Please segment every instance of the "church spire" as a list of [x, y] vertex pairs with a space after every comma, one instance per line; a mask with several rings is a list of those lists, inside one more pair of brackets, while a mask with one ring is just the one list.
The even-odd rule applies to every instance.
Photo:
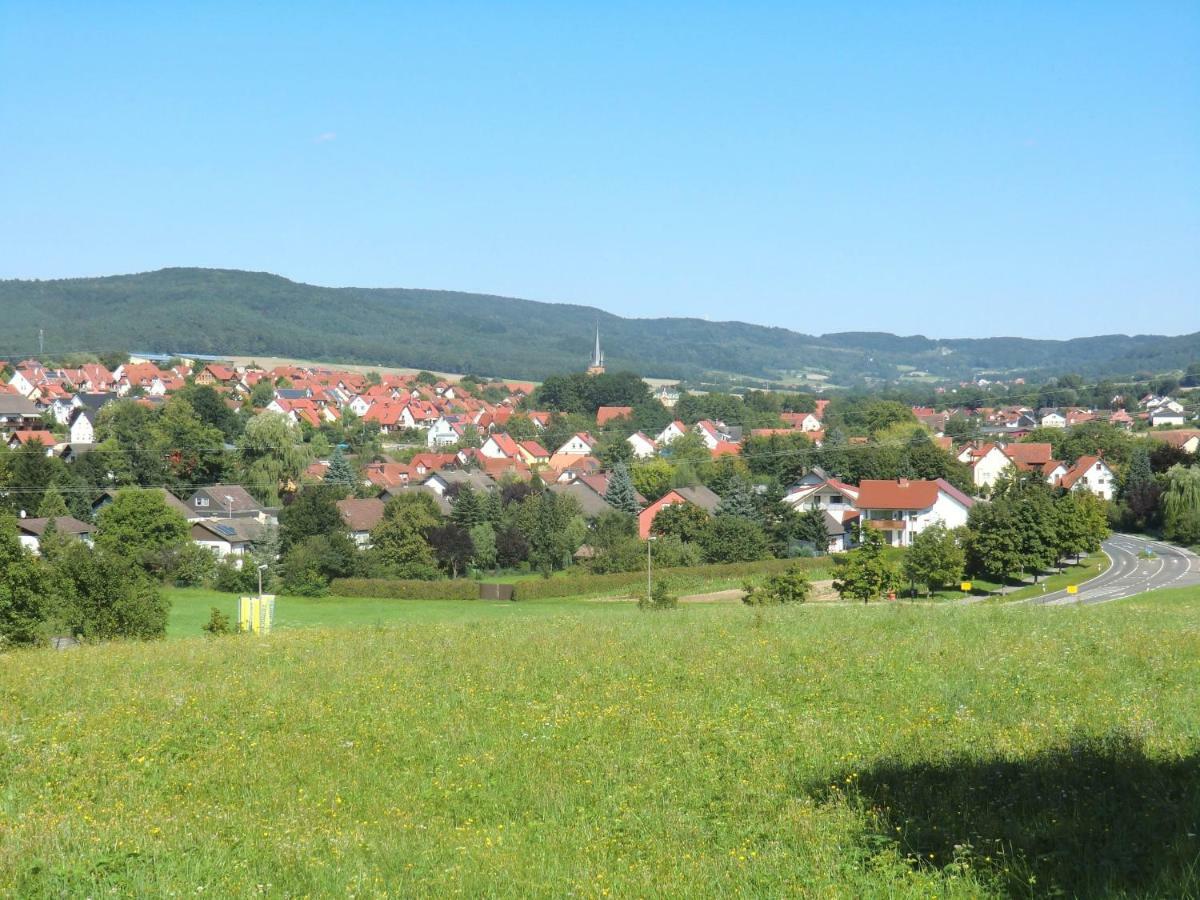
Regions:
[[605, 372], [603, 351], [601, 349], [599, 329], [597, 324], [595, 331], [595, 341], [594, 348], [590, 365], [587, 371], [590, 374], [601, 374]]

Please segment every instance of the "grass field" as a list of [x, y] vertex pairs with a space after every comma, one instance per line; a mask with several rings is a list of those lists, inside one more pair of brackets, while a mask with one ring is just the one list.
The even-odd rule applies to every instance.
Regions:
[[[187, 639], [0, 655], [0, 894], [19, 896], [725, 896], [964, 897], [987, 896], [1197, 896], [1200, 884], [1200, 590], [1183, 588], [1098, 607], [1040, 608], [890, 604], [753, 610], [740, 604], [690, 605], [670, 613], [642, 613], [629, 604], [405, 604], [386, 626], [380, 609], [356, 611], [361, 628], [284, 629], [268, 638]], [[289, 610], [297, 625], [315, 622], [319, 601]]]

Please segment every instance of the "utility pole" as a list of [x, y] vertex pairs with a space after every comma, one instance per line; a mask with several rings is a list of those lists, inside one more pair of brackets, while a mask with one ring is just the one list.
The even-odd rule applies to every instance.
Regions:
[[44, 355], [44, 329], [39, 326], [39, 358]]

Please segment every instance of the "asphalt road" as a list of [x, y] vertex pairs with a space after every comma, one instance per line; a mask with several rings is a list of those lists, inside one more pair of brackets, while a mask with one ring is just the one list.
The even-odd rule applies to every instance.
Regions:
[[[1111, 560], [1111, 565], [1104, 573], [1080, 585], [1076, 595], [1067, 594], [1065, 590], [1053, 592], [1026, 602], [1038, 604], [1062, 604], [1071, 603], [1096, 604], [1125, 598], [1160, 588], [1200, 585], [1200, 556], [1165, 543], [1125, 534], [1115, 534], [1103, 543], [1102, 548]], [[1154, 558], [1144, 559], [1139, 555], [1147, 551], [1154, 554]]]

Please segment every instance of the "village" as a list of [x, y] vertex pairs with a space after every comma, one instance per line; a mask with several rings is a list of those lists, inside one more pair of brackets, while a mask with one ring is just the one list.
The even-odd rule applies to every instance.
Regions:
[[[390, 500], [422, 494], [448, 519], [463, 487], [485, 496], [531, 482], [573, 502], [580, 518], [593, 525], [609, 512], [636, 517], [636, 537], [651, 539], [660, 513], [681, 504], [709, 518], [723, 514], [732, 488], [774, 493], [784, 509], [819, 512], [826, 533], [804, 532], [808, 553], [850, 551], [865, 526], [881, 533], [887, 546], [908, 547], [928, 526], [964, 527], [973, 505], [1013, 478], [1036, 479], [1056, 491], [1084, 491], [1107, 503], [1117, 498], [1125, 456], [1107, 457], [1101, 442], [1064, 457], [1044, 435], [1097, 427], [1170, 450], [1171, 461], [1196, 457], [1200, 429], [1189, 427], [1184, 404], [1168, 396], [1145, 395], [1128, 404], [1116, 396], [1111, 409], [1000, 407], [967, 408], [916, 406], [901, 411], [892, 427], [927, 440], [940, 459], [931, 478], [904, 465], [886, 477], [855, 477], [830, 462], [886, 442], [883, 430], [852, 435], [828, 424], [829, 397], [799, 398], [809, 411], [778, 410], [769, 427], [744, 427], [713, 418], [680, 420], [678, 393], [664, 387], [630, 405], [599, 404], [590, 420], [552, 408], [537, 408], [539, 389], [533, 383], [442, 379], [428, 374], [364, 374], [323, 367], [279, 366], [269, 370], [214, 361], [133, 357], [110, 370], [100, 363], [53, 369], [31, 358], [11, 365], [0, 389], [0, 435], [11, 453], [34, 451], [78, 469], [91, 453], [105, 460], [90, 488], [68, 480], [71, 515], [45, 516], [22, 501], [55, 492], [54, 484], [16, 484], [6, 493], [24, 545], [35, 551], [50, 520], [55, 532], [91, 541], [98, 513], [125, 487], [153, 488], [188, 522], [190, 541], [239, 566], [279, 523], [280, 511], [308, 486], [341, 479], [349, 491], [335, 503], [357, 547], [368, 551]], [[106, 418], [123, 404], [158, 414], [178, 396], [209, 388], [228, 415], [277, 420], [297, 446], [306, 448], [303, 468], [282, 472], [278, 484], [250, 484], [236, 462], [246, 448], [211, 427], [213, 447], [162, 446], [167, 462], [158, 484], [151, 473], [120, 475], [105, 455], [127, 452]], [[602, 550], [581, 530], [566, 551], [578, 562], [592, 563]], [[233, 459], [231, 465], [211, 467], [212, 483], [180, 455]], [[603, 379], [606, 371], [598, 330], [586, 378]], [[798, 547], [794, 534], [772, 543], [776, 555], [792, 555]], [[358, 447], [344, 438], [352, 422]], [[635, 418], [655, 424], [648, 433]]]

